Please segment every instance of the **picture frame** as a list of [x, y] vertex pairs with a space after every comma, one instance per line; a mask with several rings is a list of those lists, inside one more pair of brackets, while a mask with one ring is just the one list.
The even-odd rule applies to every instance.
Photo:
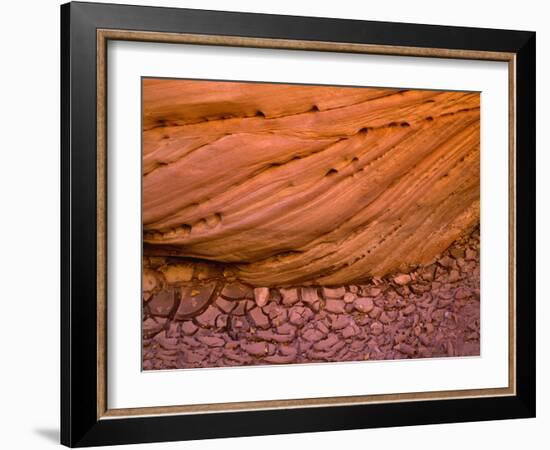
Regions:
[[[227, 12], [72, 2], [61, 6], [61, 414], [61, 444], [73, 447], [245, 436], [534, 417], [536, 408], [535, 350], [535, 32]], [[502, 242], [509, 254], [508, 338], [508, 387], [314, 398], [206, 403], [201, 405], [150, 405], [138, 408], [110, 408], [108, 402], [107, 349], [109, 311], [107, 307], [107, 219], [108, 191], [107, 136], [114, 131], [108, 128], [107, 43], [114, 41], [145, 42], [223, 47], [290, 50], [298, 55], [306, 51], [412, 57], [505, 62], [509, 73], [508, 150], [509, 190], [507, 194], [509, 209], [508, 242]]]

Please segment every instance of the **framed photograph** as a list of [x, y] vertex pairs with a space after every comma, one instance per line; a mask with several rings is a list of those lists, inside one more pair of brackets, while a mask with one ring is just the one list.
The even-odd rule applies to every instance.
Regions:
[[61, 7], [62, 100], [62, 192], [61, 441], [70, 447], [535, 417], [535, 32], [70, 2]]

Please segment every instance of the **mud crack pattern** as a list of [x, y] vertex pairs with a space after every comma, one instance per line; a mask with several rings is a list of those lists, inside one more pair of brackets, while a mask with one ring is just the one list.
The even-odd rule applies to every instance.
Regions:
[[143, 370], [256, 365], [307, 363], [480, 355], [479, 231], [477, 227], [473, 232], [457, 241], [431, 264], [417, 267], [406, 273], [395, 273], [383, 278], [372, 278], [365, 284], [337, 286], [254, 287], [223, 276], [223, 270], [199, 264], [181, 264], [165, 258], [145, 258], [144, 263], [143, 324]]

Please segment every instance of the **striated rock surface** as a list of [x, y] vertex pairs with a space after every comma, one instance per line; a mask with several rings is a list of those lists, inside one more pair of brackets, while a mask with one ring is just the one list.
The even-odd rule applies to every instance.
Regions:
[[[149, 276], [148, 283], [194, 279], [201, 270], [204, 280], [217, 278], [224, 270], [242, 282], [255, 287], [340, 286], [400, 271], [404, 273], [392, 283], [400, 289], [410, 289], [410, 267], [430, 263], [454, 241], [466, 235], [479, 223], [479, 93], [219, 82], [143, 79], [143, 204], [144, 250], [145, 255], [186, 257], [212, 261], [198, 269], [183, 262], [175, 268], [167, 266]], [[179, 301], [182, 291], [156, 299], [151, 308], [168, 318], [178, 310], [182, 319], [216, 298], [221, 288], [208, 286], [208, 291], [184, 308], [169, 307], [168, 303]], [[347, 308], [366, 313], [372, 303], [338, 295], [330, 304], [330, 314], [344, 314]], [[245, 313], [254, 307], [265, 308], [266, 293], [247, 293]], [[253, 350], [277, 362], [294, 358], [292, 349], [272, 355], [270, 346]], [[230, 348], [227, 358], [244, 363], [256, 356]], [[265, 318], [257, 311], [241, 321], [244, 327], [257, 320], [265, 327]], [[298, 293], [277, 293], [291, 309], [298, 300]], [[410, 344], [399, 342], [390, 351], [408, 355], [411, 351]], [[311, 290], [304, 296], [314, 305], [320, 306]], [[350, 340], [357, 330], [350, 324], [345, 334]], [[457, 269], [449, 269], [449, 277], [461, 276]], [[387, 325], [369, 324], [374, 332]], [[296, 321], [307, 320], [294, 310]], [[207, 318], [208, 327], [219, 319]], [[153, 330], [159, 329], [156, 321], [150, 325]], [[239, 288], [231, 288], [239, 297]]]

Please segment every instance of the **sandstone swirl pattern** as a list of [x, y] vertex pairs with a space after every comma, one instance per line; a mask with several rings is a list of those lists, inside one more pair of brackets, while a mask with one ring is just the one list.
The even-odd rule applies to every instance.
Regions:
[[143, 217], [145, 254], [188, 257], [224, 263], [237, 279], [254, 286], [342, 285], [431, 262], [455, 240], [468, 234], [479, 222], [479, 191], [480, 95], [476, 93], [198, 81], [143, 79]]

